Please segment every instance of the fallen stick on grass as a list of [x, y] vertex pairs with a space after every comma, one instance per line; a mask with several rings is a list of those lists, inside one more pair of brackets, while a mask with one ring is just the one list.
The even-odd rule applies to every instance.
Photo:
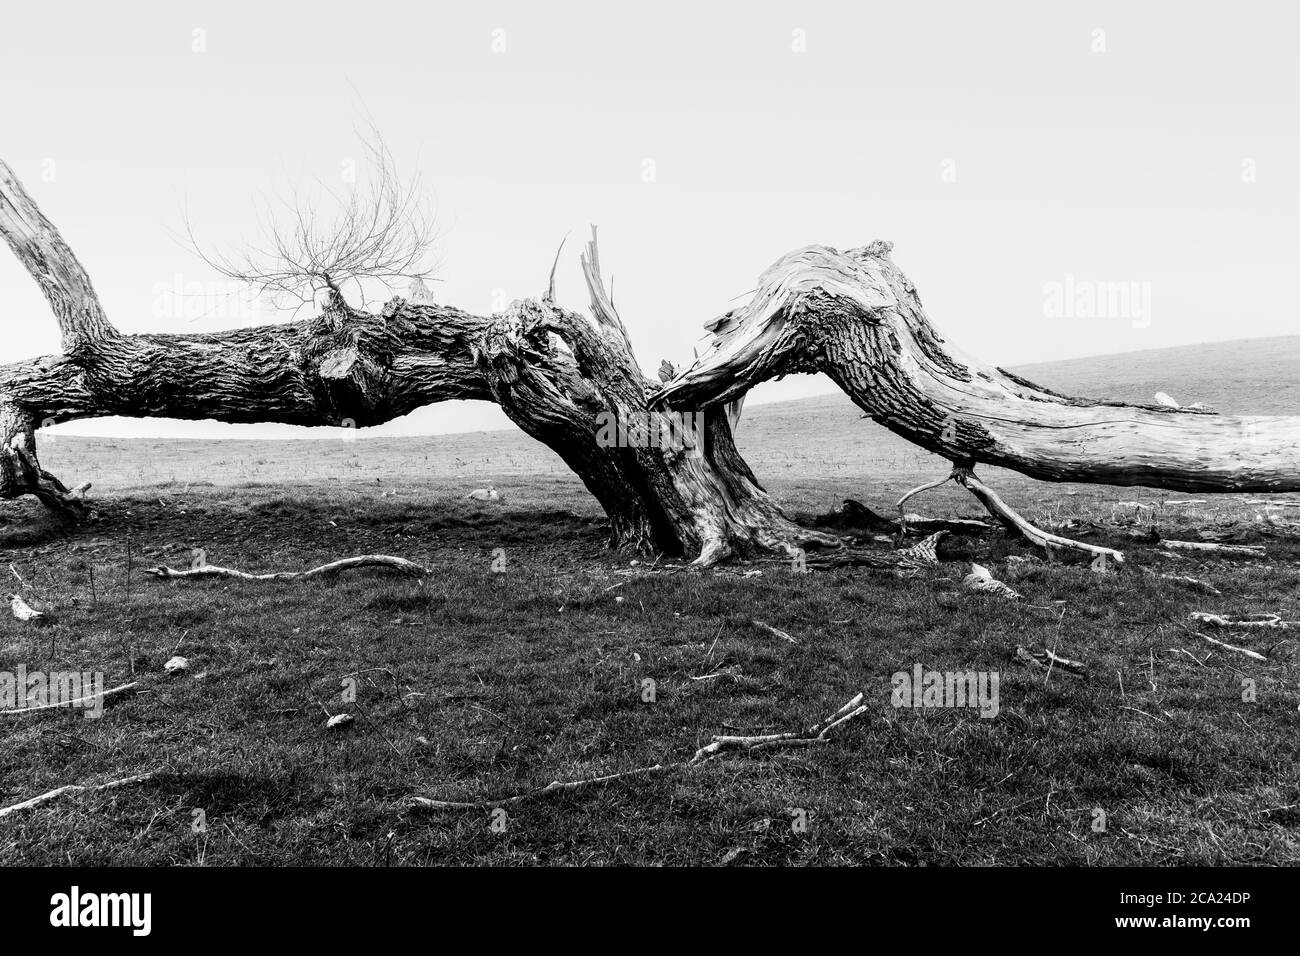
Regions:
[[1213, 586], [1205, 582], [1189, 576], [1160, 573], [1159, 578], [1201, 588], [1215, 595], [1221, 595], [1221, 591]]
[[1233, 617], [1198, 611], [1191, 613], [1191, 618], [1217, 627], [1232, 628], [1263, 628], [1286, 629], [1296, 622], [1289, 622], [1282, 619], [1279, 615], [1265, 613], [1248, 617]]
[[63, 796], [81, 792], [100, 792], [145, 781], [155, 776], [159, 772], [157, 770], [98, 785], [89, 786], [81, 785], [67, 785], [10, 806], [0, 809], [0, 818], [16, 812], [35, 807]]
[[438, 811], [443, 810], [472, 809], [480, 810], [515, 805], [530, 799], [607, 783], [629, 777], [692, 768], [708, 761], [729, 750], [752, 750], [810, 746], [829, 742], [830, 731], [863, 713], [867, 708], [862, 702], [863, 694], [859, 693], [831, 716], [804, 731], [751, 736], [715, 735], [710, 743], [700, 748], [687, 760], [632, 769], [596, 777], [564, 782], [554, 781], [541, 788], [497, 800], [479, 801], [449, 801], [414, 795], [408, 797], [408, 806], [413, 809]]
[[1162, 547], [1183, 550], [1212, 552], [1257, 557], [1264, 557], [1266, 553], [1264, 546], [1225, 544], [1206, 542], [1197, 542], [1162, 539], [1159, 543]]
[[1242, 654], [1253, 659], [1261, 661], [1267, 661], [1268, 659], [1265, 655], [1250, 649], [1229, 644], [1199, 632], [1192, 632], [1204, 640], [1223, 649]]
[[196, 568], [179, 570], [164, 566], [145, 569], [145, 573], [161, 579], [177, 579], [211, 577], [222, 577], [258, 581], [304, 579], [364, 567], [386, 567], [411, 576], [424, 576], [432, 573], [431, 569], [402, 558], [383, 555], [364, 555], [338, 560], [303, 572], [276, 572], [257, 574], [211, 565], [203, 565]]
[[756, 626], [764, 630], [781, 639], [793, 644], [798, 644], [798, 641], [788, 633], [772, 626], [763, 621], [753, 620], [752, 623]]
[[85, 696], [74, 700], [50, 703], [29, 707], [22, 707], [0, 711], [0, 716], [17, 715], [59, 708], [70, 708], [97, 699], [106, 700], [112, 697], [134, 689], [138, 687], [138, 682], [131, 682], [102, 692]]
[[1050, 671], [1057, 667], [1068, 673], [1078, 676], [1087, 676], [1087, 664], [1057, 655], [1050, 648], [1039, 652], [1030, 651], [1022, 645], [1016, 645], [1016, 659], [1027, 666], [1034, 667]]

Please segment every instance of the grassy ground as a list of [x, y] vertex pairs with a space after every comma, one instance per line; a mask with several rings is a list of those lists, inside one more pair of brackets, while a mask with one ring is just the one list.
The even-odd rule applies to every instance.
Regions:
[[[1296, 646], [1285, 631], [1218, 635], [1269, 654], [1265, 663], [1217, 650], [1188, 629], [1190, 611], [1274, 612], [1300, 620], [1300, 544], [1243, 530], [1262, 506], [1238, 501], [1161, 509], [1162, 496], [1127, 489], [1048, 487], [990, 472], [1000, 490], [1033, 518], [1099, 520], [1093, 540], [1124, 547], [1134, 568], [1104, 577], [1079, 566], [1005, 560], [1028, 549], [993, 539], [976, 556], [1027, 596], [1022, 604], [967, 593], [958, 585], [968, 566], [954, 561], [911, 581], [851, 569], [800, 575], [777, 563], [748, 578], [734, 572], [654, 574], [607, 550], [599, 512], [574, 478], [521, 458], [515, 477], [493, 455], [504, 504], [482, 507], [461, 498], [483, 467], [472, 448], [450, 462], [438, 442], [385, 442], [404, 453], [399, 480], [372, 478], [357, 443], [242, 443], [187, 460], [186, 445], [63, 441], [56, 451], [65, 478], [101, 477], [98, 519], [74, 530], [54, 527], [31, 505], [0, 510], [0, 569], [35, 604], [53, 608], [56, 622], [40, 629], [0, 614], [0, 668], [103, 670], [109, 686], [138, 678], [147, 692], [110, 704], [99, 721], [64, 712], [0, 717], [0, 806], [70, 783], [93, 784], [161, 768], [146, 784], [70, 797], [0, 819], [0, 864], [489, 863], [787, 864], [1300, 863]], [[689, 771], [642, 777], [513, 806], [500, 833], [487, 810], [420, 815], [403, 807], [410, 793], [465, 800], [495, 799], [548, 784], [685, 758], [714, 734], [796, 730], [829, 714], [860, 690], [869, 710], [820, 748], [726, 756]], [[793, 511], [809, 518], [849, 494], [880, 508], [916, 479], [933, 475], [923, 456], [885, 461], [878, 443], [875, 460], [822, 463], [845, 477], [809, 477], [772, 456], [754, 464]], [[382, 551], [434, 565], [438, 573], [422, 583], [372, 571], [302, 583], [158, 582], [140, 573], [149, 564], [187, 565], [196, 547], [213, 563], [253, 570], [300, 569], [344, 555]], [[920, 663], [931, 669], [1000, 672], [1000, 714], [990, 721], [967, 710], [896, 710], [891, 704], [891, 675]], [[1137, 498], [1153, 505], [1168, 536], [1213, 532], [1268, 544], [1269, 561], [1166, 559], [1122, 536]], [[1089, 679], [1023, 669], [1012, 661], [1017, 643], [1087, 662]], [[940, 490], [917, 502], [928, 513], [974, 513], [963, 492]], [[1210, 581], [1223, 597], [1137, 571], [1142, 566]], [[168, 678], [161, 665], [175, 653], [190, 658], [189, 673]], [[326, 713], [355, 715], [349, 727], [325, 730]], [[795, 635], [792, 645], [753, 625], [757, 619]], [[348, 675], [359, 683], [356, 703], [340, 699]], [[1242, 701], [1243, 678], [1255, 681], [1256, 700]], [[506, 555], [506, 573], [491, 570], [498, 548]]]

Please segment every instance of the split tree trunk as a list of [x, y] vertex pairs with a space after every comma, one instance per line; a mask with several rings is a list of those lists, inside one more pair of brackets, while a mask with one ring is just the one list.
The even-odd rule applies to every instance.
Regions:
[[1137, 485], [1192, 492], [1300, 492], [1300, 417], [1240, 417], [1201, 411], [1067, 397], [965, 356], [947, 345], [926, 316], [914, 286], [890, 259], [891, 244], [878, 242], [842, 253], [828, 247], [813, 245], [785, 256], [765, 272], [750, 303], [708, 325], [715, 337], [711, 348], [655, 398], [656, 404], [697, 406], [735, 399], [761, 380], [793, 372], [824, 372], [879, 424], [966, 470], [979, 462], [1004, 467], [1041, 480]]
[[45, 293], [63, 332], [64, 354], [0, 366], [0, 499], [33, 494], [52, 508], [77, 514], [83, 502], [39, 465], [34, 432], [43, 425], [107, 415], [364, 427], [388, 421], [435, 402], [453, 399], [494, 400], [519, 427], [557, 452], [598, 500], [610, 519], [613, 546], [691, 555], [702, 565], [755, 550], [794, 554], [807, 545], [836, 546], [838, 538], [797, 527], [762, 489], [734, 446], [728, 414], [720, 408], [703, 413], [703, 448], [610, 445], [607, 423], [642, 424], [653, 430], [670, 419], [648, 403], [662, 385], [645, 379], [633, 357], [628, 336], [601, 283], [594, 237], [584, 261], [596, 322], [554, 305], [553, 290], [542, 299], [516, 302], [503, 313], [483, 318], [454, 308], [392, 299], [378, 315], [355, 310], [335, 293], [318, 317], [305, 321], [201, 335], [122, 335], [107, 321], [87, 273], [8, 168], [0, 161], [0, 232]]

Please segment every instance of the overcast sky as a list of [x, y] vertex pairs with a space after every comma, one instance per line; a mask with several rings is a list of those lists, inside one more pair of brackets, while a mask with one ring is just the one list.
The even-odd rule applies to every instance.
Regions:
[[[1297, 16], [1272, 3], [783, 3], [349, 2], [46, 2], [8, 7], [0, 37], [0, 151], [88, 268], [113, 322], [124, 331], [209, 331], [284, 318], [266, 306], [241, 305], [177, 238], [186, 208], [202, 241], [229, 250], [252, 236], [257, 197], [315, 177], [334, 184], [361, 154], [355, 130], [371, 115], [403, 168], [422, 173], [442, 221], [436, 298], [482, 314], [543, 290], [557, 243], [572, 232], [558, 282], [562, 302], [586, 307], [576, 252], [590, 222], [600, 224], [603, 262], [644, 367], [688, 359], [704, 322], [727, 309], [779, 255], [812, 242], [847, 248], [885, 237], [947, 338], [1000, 365], [1299, 331], [1300, 71], [1293, 44]], [[36, 286], [6, 249], [0, 257], [0, 363], [58, 350], [57, 328]], [[114, 421], [62, 425], [72, 433], [272, 436], [309, 433], [285, 427]], [[494, 408], [456, 403], [375, 429], [381, 435], [508, 426]], [[824, 378], [763, 385], [753, 399], [771, 400], [831, 390]]]

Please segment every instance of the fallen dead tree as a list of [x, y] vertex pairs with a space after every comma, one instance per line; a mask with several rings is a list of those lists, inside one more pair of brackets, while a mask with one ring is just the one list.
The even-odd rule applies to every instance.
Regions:
[[212, 334], [123, 334], [110, 323], [81, 264], [8, 167], [0, 163], [0, 234], [43, 290], [63, 333], [63, 353], [0, 366], [0, 499], [32, 494], [51, 508], [75, 517], [86, 502], [38, 463], [35, 434], [44, 425], [104, 415], [366, 427], [448, 399], [495, 401], [523, 431], [554, 449], [604, 507], [615, 547], [693, 556], [698, 567], [763, 552], [788, 556], [841, 544], [835, 535], [799, 527], [761, 487], [731, 438], [746, 390], [765, 379], [794, 372], [824, 372], [877, 422], [952, 463], [951, 475], [1005, 525], [1043, 548], [1075, 551], [1119, 564], [1121, 552], [1064, 538], [1029, 523], [974, 474], [977, 464], [1004, 466], [1041, 480], [1137, 485], [1196, 492], [1290, 492], [1300, 490], [1300, 417], [1231, 417], [1203, 409], [1129, 404], [1064, 396], [950, 349], [925, 315], [915, 288], [890, 258], [891, 244], [879, 241], [847, 252], [812, 245], [784, 257], [764, 273], [750, 303], [709, 324], [714, 344], [683, 373], [664, 361], [657, 381], [642, 374], [622, 319], [602, 278], [594, 235], [581, 259], [590, 298], [590, 317], [561, 308], [555, 301], [554, 267], [547, 292], [485, 317], [442, 305], [393, 298], [376, 313], [353, 307], [340, 291], [351, 278], [400, 276], [420, 247], [402, 248], [404, 194], [395, 191], [377, 220], [400, 236], [371, 257], [352, 220], [334, 237], [301, 227], [315, 215], [299, 210], [299, 222], [272, 236], [273, 262], [222, 273], [294, 294], [321, 309], [313, 319]]

